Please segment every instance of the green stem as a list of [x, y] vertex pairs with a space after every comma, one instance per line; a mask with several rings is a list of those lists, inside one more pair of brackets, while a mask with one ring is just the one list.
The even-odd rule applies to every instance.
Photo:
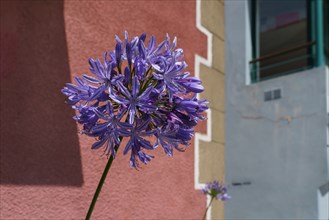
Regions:
[[140, 95], [141, 94], [146, 90], [150, 83], [153, 79], [153, 74], [145, 83], [140, 91]]
[[206, 209], [204, 214], [202, 220], [206, 220], [206, 216], [207, 212], [211, 205], [215, 197], [212, 197], [210, 202], [207, 208]]
[[[109, 170], [112, 164], [114, 157], [113, 159], [113, 155], [111, 155], [109, 159], [103, 172], [102, 176], [100, 180], [97, 188], [95, 192], [91, 203], [87, 214], [85, 219], [88, 220], [89, 220], [91, 216], [95, 205], [100, 192]], [[119, 145], [116, 145], [115, 148], [116, 153], [118, 151]], [[120, 144], [122, 139], [123, 138], [120, 138]]]

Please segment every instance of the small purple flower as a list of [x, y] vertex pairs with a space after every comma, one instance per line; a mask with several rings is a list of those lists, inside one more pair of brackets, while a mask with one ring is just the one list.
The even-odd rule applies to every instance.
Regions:
[[79, 106], [75, 106], [75, 109], [79, 111], [80, 114], [77, 115], [73, 117], [77, 122], [83, 125], [83, 133], [88, 133], [96, 124], [99, 118], [97, 116], [93, 110], [93, 108], [92, 106], [88, 108], [89, 107]]
[[155, 67], [157, 72], [153, 74], [156, 79], [159, 80], [163, 80], [168, 90], [170, 101], [172, 101], [173, 94], [178, 93], [183, 93], [186, 91], [184, 86], [182, 86], [179, 82], [189, 74], [182, 71], [188, 66], [185, 62], [176, 62], [175, 58], [170, 60], [165, 62], [163, 62], [163, 66], [159, 66]]
[[126, 125], [127, 130], [123, 131], [122, 134], [125, 137], [130, 137], [130, 138], [124, 150], [124, 155], [131, 151], [130, 165], [133, 167], [137, 168], [138, 167], [137, 158], [139, 158], [139, 160], [145, 164], [147, 164], [153, 156], [148, 155], [143, 152], [142, 148], [149, 150], [153, 150], [154, 148], [151, 143], [147, 140], [142, 137], [144, 137], [153, 135], [155, 132], [155, 130], [149, 130], [148, 127], [150, 122], [150, 118], [146, 115], [145, 118], [137, 120], [136, 122], [136, 126], [132, 126], [129, 124]]
[[219, 184], [219, 183], [216, 179], [215, 181], [207, 183], [203, 189], [201, 191], [205, 194], [211, 196], [211, 198], [216, 198], [217, 200], [226, 201], [231, 198], [228, 194], [227, 191], [227, 187], [223, 185]]
[[[83, 74], [82, 78], [75, 77], [76, 84], [67, 83], [61, 92], [68, 97], [67, 103], [79, 112], [74, 118], [78, 123], [83, 125], [83, 134], [96, 138], [96, 142], [92, 145], [92, 149], [104, 148], [104, 154], [115, 156], [116, 150], [123, 138], [127, 138], [128, 142], [124, 150], [124, 156], [130, 151], [130, 167], [138, 168], [138, 161], [146, 164], [154, 157], [144, 152], [153, 150], [160, 145], [168, 156], [172, 156], [174, 149], [178, 151], [184, 151], [184, 147], [188, 146], [194, 133], [194, 129], [198, 121], [204, 119], [203, 114], [208, 108], [207, 100], [197, 100], [196, 95], [204, 90], [200, 80], [195, 77], [189, 77], [190, 73], [185, 71], [187, 65], [183, 58], [183, 50], [177, 47], [177, 37], [171, 42], [169, 36], [157, 46], [155, 36], [151, 36], [147, 43], [145, 34], [129, 39], [127, 31], [123, 41], [115, 35], [116, 44], [115, 49], [104, 53], [103, 60], [89, 58], [91, 75]], [[151, 143], [151, 136], [156, 138], [155, 143]]]
[[153, 87], [149, 87], [144, 91], [140, 94], [140, 83], [136, 75], [133, 79], [132, 84], [131, 93], [128, 88], [123, 85], [119, 80], [117, 83], [118, 87], [121, 93], [116, 93], [111, 90], [110, 93], [109, 97], [111, 98], [118, 103], [124, 105], [128, 107], [129, 119], [129, 124], [133, 124], [138, 110], [148, 113], [153, 111], [156, 110], [156, 106], [152, 104], [153, 100], [150, 99], [149, 96], [152, 91]]
[[94, 125], [90, 131], [89, 136], [98, 136], [99, 140], [92, 145], [92, 149], [97, 149], [104, 145], [105, 144], [106, 145], [105, 150], [106, 154], [108, 155], [112, 154], [114, 158], [116, 154], [115, 148], [114, 150], [115, 145], [119, 144], [120, 142], [120, 136], [122, 135], [124, 127], [122, 122], [120, 122], [124, 113], [123, 109], [122, 111], [120, 111], [116, 116], [114, 113], [113, 107], [111, 103], [107, 101], [106, 107], [104, 113], [101, 109], [94, 108], [93, 111], [98, 118], [103, 120], [104, 122], [99, 123], [96, 125]]
[[158, 128], [155, 135], [157, 138], [157, 140], [154, 146], [157, 147], [160, 143], [163, 148], [165, 152], [168, 156], [173, 156], [173, 150], [174, 148], [179, 151], [184, 151], [184, 149], [180, 148], [179, 145], [183, 145], [187, 146], [193, 135], [193, 130], [191, 129], [185, 129], [180, 126], [177, 124], [170, 123], [165, 126], [161, 128]]
[[89, 100], [93, 93], [94, 95], [96, 88], [90, 87], [85, 80], [76, 77], [74, 78], [77, 84], [77, 85], [72, 84], [70, 83], [66, 83], [66, 87], [64, 87], [61, 92], [67, 96], [68, 96], [68, 99], [67, 103], [72, 106], [76, 104], [81, 101], [85, 101]]

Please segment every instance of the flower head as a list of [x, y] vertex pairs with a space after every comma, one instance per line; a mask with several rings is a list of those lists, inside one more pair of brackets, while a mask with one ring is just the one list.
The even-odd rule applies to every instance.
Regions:
[[[126, 31], [123, 41], [115, 35], [116, 45], [114, 50], [105, 52], [103, 60], [90, 58], [89, 62], [91, 75], [84, 74], [81, 78], [75, 77], [76, 84], [67, 83], [61, 92], [68, 97], [67, 103], [79, 113], [74, 118], [77, 122], [83, 125], [83, 133], [89, 136], [98, 138], [96, 142], [92, 145], [92, 149], [99, 149], [103, 147], [106, 154], [115, 157], [117, 148], [124, 137], [128, 141], [123, 154], [130, 152], [130, 166], [138, 168], [138, 161], [146, 164], [154, 157], [144, 152], [153, 150], [158, 146], [162, 146], [167, 155], [172, 156], [174, 149], [184, 152], [183, 146], [188, 146], [192, 138], [197, 121], [205, 119], [202, 115], [208, 107], [206, 100], [197, 100], [196, 94], [201, 93], [204, 89], [199, 78], [189, 77], [190, 73], [185, 71], [187, 65], [183, 58], [183, 50], [177, 47], [177, 37], [171, 42], [168, 34], [163, 42], [157, 45], [155, 37], [151, 36], [146, 42], [146, 34], [130, 39]], [[155, 142], [151, 143], [151, 136], [155, 137]]]
[[223, 185], [219, 184], [219, 183], [216, 179], [215, 181], [207, 183], [203, 189], [201, 191], [205, 194], [211, 196], [211, 198], [216, 198], [217, 200], [226, 201], [231, 198], [228, 194], [227, 191], [227, 187], [226, 187]]

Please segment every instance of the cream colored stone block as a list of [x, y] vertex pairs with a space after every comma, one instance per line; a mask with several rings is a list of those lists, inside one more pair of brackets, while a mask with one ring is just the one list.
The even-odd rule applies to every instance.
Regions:
[[224, 68], [225, 60], [225, 44], [223, 40], [216, 36], [213, 36], [213, 43], [212, 47], [213, 51], [213, 64], [212, 64], [214, 68], [218, 70], [222, 73], [225, 73], [225, 66]]
[[201, 93], [201, 98], [206, 98], [209, 102], [209, 106], [217, 110], [224, 111], [224, 99], [225, 93], [224, 95], [225, 90], [224, 85], [224, 75], [220, 73], [220, 72], [216, 70], [203, 65], [201, 65], [200, 68], [200, 77], [202, 81], [202, 83], [205, 89], [203, 93]]
[[212, 137], [213, 141], [218, 142], [224, 144], [225, 142], [225, 122], [224, 113], [220, 111], [212, 109]]
[[220, 1], [210, 0], [202, 0], [201, 3], [201, 19], [202, 25], [206, 27], [207, 29], [223, 39], [224, 39], [224, 6]]
[[204, 183], [212, 181], [216, 179], [220, 181], [224, 180], [224, 145], [219, 143], [213, 142], [206, 142], [200, 141], [199, 148], [199, 159], [200, 165], [199, 163], [200, 171], [200, 183]]
[[223, 220], [224, 218], [224, 202], [216, 200], [214, 202], [213, 200], [211, 211], [211, 216], [212, 218], [210, 219], [216, 220], [214, 219], [219, 220]]

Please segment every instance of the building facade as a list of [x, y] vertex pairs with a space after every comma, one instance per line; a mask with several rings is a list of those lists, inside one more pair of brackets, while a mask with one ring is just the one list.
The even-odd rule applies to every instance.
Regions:
[[[224, 174], [224, 1], [70, 1], [15, 1], [1, 1], [1, 81], [0, 196], [0, 219], [83, 219], [86, 213], [97, 185], [107, 161], [105, 157], [101, 157], [103, 151], [94, 151], [90, 149], [94, 140], [79, 134], [79, 128], [72, 119], [74, 112], [64, 103], [65, 97], [59, 92], [67, 82], [88, 71], [88, 58], [101, 58], [105, 50], [112, 50], [115, 45], [114, 34], [122, 38], [126, 29], [131, 37], [146, 32], [148, 37], [154, 34], [159, 44], [168, 32], [172, 38], [177, 35], [179, 47], [184, 49], [185, 60], [189, 66], [187, 70], [201, 78], [206, 89], [202, 97], [210, 100], [210, 109], [207, 116], [208, 120], [200, 124], [194, 140], [184, 153], [175, 152], [173, 158], [166, 157], [160, 148], [154, 152], [155, 158], [139, 172], [129, 168], [129, 158], [122, 155], [122, 149], [120, 149], [106, 180], [91, 219], [201, 219], [206, 208], [207, 199], [199, 190], [204, 183], [216, 179], [223, 180]], [[224, 218], [223, 204], [215, 202], [207, 218], [215, 219]]]
[[328, 219], [328, 157], [328, 114], [329, 108], [328, 29], [328, 0], [311, 1], [313, 0], [284, 1], [260, 0], [233, 1], [227, 0], [225, 4], [225, 55], [226, 59], [225, 86], [225, 113], [226, 132], [225, 165], [226, 180], [231, 186], [230, 191], [233, 199], [225, 207], [225, 219]]

